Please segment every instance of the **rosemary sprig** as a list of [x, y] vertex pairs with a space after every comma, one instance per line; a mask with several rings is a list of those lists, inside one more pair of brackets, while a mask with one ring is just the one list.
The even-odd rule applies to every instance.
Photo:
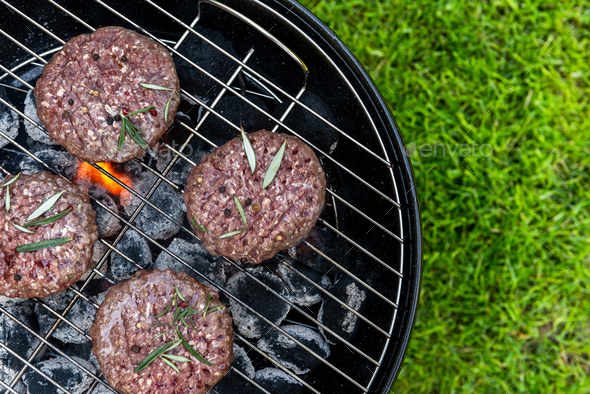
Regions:
[[178, 288], [176, 285], [174, 285], [175, 291], [179, 298], [184, 302], [186, 302], [186, 299], [183, 297]]
[[247, 135], [241, 123], [240, 122], [241, 133], [243, 144], [247, 159], [249, 163], [251, 170], [251, 174], [255, 173], [256, 165], [256, 157], [255, 152]]
[[161, 346], [152, 351], [135, 369], [136, 374], [142, 370], [155, 360], [159, 358], [173, 369], [180, 374], [180, 370], [174, 365], [173, 361], [180, 362], [190, 362], [190, 359], [182, 356], [168, 354], [168, 352], [174, 349], [182, 344], [191, 355], [207, 365], [213, 367], [213, 364], [209, 362], [206, 358], [199, 354], [181, 334], [177, 322], [180, 321], [188, 330], [192, 329], [198, 331], [195, 327], [191, 319], [189, 319], [190, 326], [186, 321], [185, 317], [203, 313], [203, 319], [207, 314], [224, 308], [221, 306], [209, 309], [212, 299], [211, 294], [208, 294], [208, 300], [204, 311], [196, 311], [191, 305], [186, 309], [179, 308], [177, 301], [179, 299], [184, 302], [187, 301], [175, 284], [174, 287], [174, 293], [164, 311], [153, 318], [158, 318], [167, 313], [173, 304], [175, 309], [172, 323], [156, 323], [149, 326], [148, 329], [156, 325], [166, 326], [170, 326], [174, 332], [166, 332], [158, 334], [149, 342], [151, 346], [157, 338], [166, 335], [175, 335], [176, 339]]
[[242, 206], [237, 196], [234, 196], [234, 202], [239, 212], [243, 223], [246, 228], [247, 226], [247, 220], [246, 215]]
[[147, 112], [156, 108], [152, 106], [135, 111], [132, 112], [126, 115], [124, 115], [122, 111], [120, 112], [121, 122], [121, 130], [118, 145], [118, 149], [122, 150], [124, 144], [125, 138], [125, 133], [129, 134], [130, 138], [134, 141], [143, 149], [147, 149], [148, 145], [141, 135], [146, 136], [145, 132], [129, 120], [129, 117], [135, 115], [139, 113]]
[[30, 234], [35, 234], [35, 232], [18, 225], [9, 220], [12, 225], [17, 229], [22, 232]]
[[68, 214], [72, 209], [73, 208], [68, 208], [68, 209], [62, 212], [52, 216], [45, 219], [40, 220], [32, 222], [29, 222], [23, 225], [23, 227], [27, 227], [40, 226], [53, 223], [54, 222], [60, 219]]
[[[154, 361], [164, 353], [170, 349], [174, 344], [174, 342], [169, 342], [159, 347], [153, 351], [138, 365], [134, 371], [136, 373], [137, 373], [146, 368], [150, 363]], [[180, 343], [180, 341], [177, 342]]]
[[56, 246], [62, 245], [70, 241], [74, 238], [59, 238], [57, 239], [53, 239], [22, 245], [16, 248], [16, 252], [29, 252], [49, 248]]
[[287, 140], [285, 140], [281, 146], [278, 152], [272, 160], [266, 173], [263, 181], [263, 185], [262, 189], [266, 189], [270, 185], [274, 179], [281, 165], [284, 156]]
[[232, 237], [240, 234], [247, 230], [247, 228], [243, 228], [234, 231], [223, 234], [218, 236], [217, 239], [222, 239]]
[[16, 181], [20, 176], [22, 172], [19, 172], [18, 174], [8, 181], [1, 185], [0, 186], [0, 187], [4, 187], [8, 186]]
[[65, 190], [54, 195], [49, 198], [43, 203], [32, 213], [31, 213], [27, 219], [27, 223], [28, 222], [37, 218], [41, 216], [50, 210], [65, 192]]

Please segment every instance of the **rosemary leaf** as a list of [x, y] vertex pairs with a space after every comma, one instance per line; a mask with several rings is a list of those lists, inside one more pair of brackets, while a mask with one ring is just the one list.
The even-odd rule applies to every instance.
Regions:
[[197, 226], [201, 231], [206, 232], [207, 232], [207, 230], [203, 225], [199, 224], [197, 224]]
[[274, 179], [281, 165], [284, 156], [287, 140], [285, 140], [281, 146], [279, 150], [275, 156], [272, 160], [266, 173], [264, 178], [263, 183], [262, 189], [266, 189], [270, 185]]
[[6, 213], [8, 213], [9, 212], [11, 203], [10, 196], [9, 186], [6, 186], [6, 190], [5, 203]]
[[174, 95], [171, 95], [167, 102], [166, 107], [165, 105], [165, 110], [164, 115], [166, 123], [168, 120], [168, 115], [170, 103]]
[[174, 343], [175, 342], [169, 342], [152, 351], [141, 363], [135, 368], [134, 372], [137, 373], [143, 370], [144, 369], [151, 363], [155, 360], [162, 354], [166, 352]]
[[234, 202], [239, 212], [243, 223], [246, 228], [247, 226], [247, 222], [246, 215], [242, 206], [237, 197], [238, 196], [234, 196]]
[[161, 356], [162, 361], [164, 362], [172, 368], [180, 375], [181, 375], [181, 373], [179, 369], [170, 361], [165, 358], [162, 358]]
[[121, 130], [118, 143], [118, 148], [119, 152], [123, 148], [125, 139], [125, 120], [123, 117], [121, 120]]
[[176, 285], [174, 285], [174, 286], [176, 293], [180, 299], [184, 302], [186, 302], [186, 300], [182, 295]]
[[211, 294], [208, 294], [208, 297], [204, 312], [203, 317], [204, 320], [206, 316], [211, 302]]
[[244, 129], [240, 123], [241, 130], [241, 134], [245, 151], [251, 170], [252, 175], [255, 171], [256, 167], [256, 157], [255, 152], [248, 137], [245, 132]]
[[35, 234], [35, 232], [27, 229], [23, 227], [16, 224], [9, 220], [12, 225], [17, 229], [22, 232], [30, 234]]
[[198, 331], [194, 325], [193, 320], [192, 318], [189, 318], [189, 323], [191, 327], [192, 327], [194, 331]]
[[175, 89], [168, 88], [153, 84], [144, 83], [140, 83], [138, 84], [145, 88], [155, 90], [163, 90], [172, 91]]
[[191, 361], [191, 360], [185, 357], [176, 355], [164, 354], [161, 356], [174, 361], [186, 363]]
[[27, 227], [40, 226], [53, 223], [54, 222], [60, 219], [68, 214], [72, 209], [73, 208], [70, 208], [60, 213], [45, 219], [40, 220], [32, 222], [29, 222], [23, 225], [23, 227]]
[[156, 319], [162, 317], [169, 309], [172, 303], [172, 299], [170, 299], [170, 301], [167, 306], [162, 313], [161, 313], [156, 316], [153, 317], [156, 318]]
[[180, 340], [178, 340], [172, 344], [167, 350], [168, 351], [172, 350], [179, 346], [180, 346], [180, 345], [182, 341]]
[[53, 239], [22, 245], [16, 248], [16, 252], [28, 252], [50, 248], [56, 246], [62, 245], [70, 241], [74, 238], [59, 238], [57, 239]]
[[143, 132], [127, 119], [123, 119], [123, 122], [127, 131], [129, 135], [141, 148], [145, 149], [148, 145], [138, 131], [138, 130], [142, 132], [143, 134]]
[[211, 367], [215, 366], [214, 365], [196, 351], [180, 333], [180, 332], [177, 327], [177, 330], [176, 328], [177, 334], [181, 341], [183, 345], [191, 355], [192, 355], [200, 361]]
[[158, 334], [150, 341], [150, 345], [152, 345], [155, 340], [159, 337], [164, 335], [168, 335], [171, 333], [165, 332], [163, 333]]
[[207, 313], [212, 313], [219, 310], [224, 309], [224, 306], [220, 306], [213, 308], [207, 311]]
[[181, 317], [180, 320], [187, 328], [188, 329], [190, 329], [189, 325], [188, 325], [184, 319], [184, 317]]
[[240, 234], [247, 230], [246, 228], [242, 228], [234, 231], [223, 234], [218, 236], [217, 239], [222, 239], [232, 237]]
[[19, 172], [18, 174], [8, 181], [1, 185], [0, 186], [1, 187], [3, 187], [8, 186], [16, 181], [20, 176], [22, 172]]
[[128, 118], [129, 117], [136, 114], [150, 111], [151, 110], [156, 108], [153, 106], [145, 108], [135, 111], [132, 112], [127, 115], [123, 115]]
[[64, 191], [61, 192], [56, 194], [49, 198], [43, 203], [32, 213], [31, 213], [27, 219], [27, 223], [28, 222], [37, 218], [41, 216], [50, 210], [64, 193], [66, 192]]

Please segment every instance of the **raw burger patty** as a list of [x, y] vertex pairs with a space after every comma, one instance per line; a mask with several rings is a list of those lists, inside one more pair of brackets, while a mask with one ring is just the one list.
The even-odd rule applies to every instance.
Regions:
[[[97, 313], [95, 322], [90, 331], [94, 351], [106, 380], [111, 386], [124, 394], [161, 393], [205, 393], [224, 376], [233, 360], [233, 345], [234, 335], [231, 318], [225, 308], [208, 313], [203, 320], [203, 313], [189, 315], [185, 317], [188, 328], [180, 321], [176, 321], [174, 330], [168, 324], [173, 323], [176, 309], [187, 310], [191, 305], [194, 311], [205, 311], [210, 294], [209, 310], [222, 306], [216, 291], [199, 283], [184, 272], [177, 273], [171, 270], [138, 271], [133, 278], [110, 289]], [[159, 357], [138, 373], [133, 371], [153, 350], [178, 339], [175, 329], [189, 342], [191, 347], [215, 366], [210, 367], [196, 358], [182, 345], [170, 350], [167, 354], [189, 358], [190, 362], [172, 362], [180, 370], [181, 376]], [[176, 293], [175, 285], [186, 302], [176, 297], [177, 307], [173, 304], [166, 310]], [[159, 336], [150, 344], [157, 335], [166, 332], [171, 334]], [[155, 317], [165, 312], [161, 317]]]
[[[244, 259], [256, 263], [271, 258], [279, 251], [287, 249], [306, 236], [315, 224], [324, 205], [326, 184], [324, 173], [318, 160], [311, 148], [296, 137], [261, 130], [248, 135], [256, 155], [256, 170], [252, 176], [241, 137], [237, 137], [205, 156], [190, 174], [184, 197], [190, 222], [208, 251], [214, 255], [225, 256], [237, 260]], [[262, 189], [264, 177], [272, 160], [287, 138], [285, 154], [275, 178], [266, 189]], [[248, 230], [234, 236], [218, 239], [220, 235], [246, 228], [234, 201], [234, 195], [238, 198], [245, 212]]]
[[[94, 245], [99, 236], [95, 220], [96, 215], [90, 204], [87, 189], [77, 186], [62, 178], [47, 172], [41, 172], [33, 175], [20, 175], [17, 181], [8, 186], [10, 194], [10, 208], [8, 214], [4, 208], [7, 190], [7, 186], [0, 188], [0, 199], [2, 207], [0, 211], [0, 295], [11, 297], [46, 297], [64, 290], [73, 284], [86, 272], [93, 267], [91, 259]], [[17, 229], [12, 223], [22, 226], [27, 222], [27, 218], [42, 204], [52, 196], [65, 190], [65, 192], [51, 210], [33, 221], [45, 219], [71, 208], [67, 215], [50, 224], [27, 228], [36, 234], [28, 234]], [[65, 244], [31, 252], [16, 252], [16, 248], [22, 245], [58, 238], [74, 238]], [[9, 176], [0, 185], [13, 178]]]
[[[55, 54], [51, 60], [44, 68], [35, 90], [35, 95], [38, 117], [49, 133], [50, 138], [66, 148], [71, 154], [89, 162], [122, 162], [143, 155], [144, 151], [127, 135], [122, 150], [117, 149], [121, 129], [121, 121], [110, 122], [124, 108], [130, 113], [134, 111], [154, 106], [155, 111], [136, 114], [128, 118], [147, 134], [142, 138], [152, 147], [172, 124], [180, 100], [173, 92], [180, 92], [179, 83], [172, 57], [166, 49], [154, 41], [133, 31], [118, 27], [103, 27], [90, 34], [85, 34], [75, 37], [66, 43], [63, 49]], [[148, 83], [168, 88], [174, 91], [146, 89], [138, 83]], [[169, 108], [168, 121], [164, 120], [165, 107], [170, 95], [174, 95]], [[93, 91], [99, 92], [96, 97]]]

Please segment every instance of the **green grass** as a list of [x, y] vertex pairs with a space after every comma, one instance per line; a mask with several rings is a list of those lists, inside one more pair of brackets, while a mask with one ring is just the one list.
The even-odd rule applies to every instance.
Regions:
[[[404, 366], [391, 392], [398, 393], [554, 393], [590, 393], [590, 316], [589, 167], [590, 159], [588, 103], [590, 96], [590, 4], [574, 1], [555, 2], [506, 0], [469, 2], [416, 0], [382, 1], [332, 1], [313, 2], [312, 11], [330, 26], [369, 70], [394, 114], [407, 144], [414, 142], [419, 152], [412, 157], [422, 212], [424, 237], [424, 278], [418, 316]], [[490, 157], [461, 156], [461, 144], [489, 144], [494, 151]], [[442, 144], [448, 147], [445, 156], [420, 155], [422, 144]], [[448, 151], [459, 144], [459, 149], [453, 157]]]

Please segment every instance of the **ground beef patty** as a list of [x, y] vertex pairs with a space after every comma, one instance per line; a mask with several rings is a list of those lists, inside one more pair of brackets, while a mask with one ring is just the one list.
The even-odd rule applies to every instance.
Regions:
[[[170, 393], [205, 393], [224, 376], [233, 360], [233, 345], [234, 335], [231, 318], [220, 301], [216, 291], [199, 283], [184, 272], [177, 273], [171, 270], [138, 271], [133, 278], [110, 289], [97, 313], [95, 322], [90, 331], [93, 345], [92, 351], [97, 358], [105, 378], [110, 385], [124, 394], [131, 393], [135, 394], [152, 393], [165, 394]], [[164, 353], [169, 355], [188, 358], [191, 362], [183, 362], [167, 359], [179, 369], [180, 375], [159, 357], [138, 372], [133, 372], [153, 351], [168, 343], [175, 343], [180, 339], [179, 334], [188, 342], [191, 347], [214, 366], [209, 366], [192, 355], [182, 344]], [[198, 312], [184, 316], [185, 322], [174, 320], [174, 316], [191, 308]], [[175, 286], [185, 301], [176, 295]], [[209, 311], [204, 318], [204, 310]]]
[[[92, 265], [92, 251], [99, 234], [95, 221], [96, 215], [90, 204], [87, 189], [77, 186], [62, 178], [47, 172], [41, 172], [33, 175], [20, 175], [16, 181], [8, 186], [10, 197], [10, 207], [8, 214], [4, 208], [7, 187], [0, 188], [0, 200], [3, 206], [0, 210], [0, 295], [11, 297], [46, 297], [64, 290], [76, 282]], [[13, 224], [23, 226], [30, 215], [49, 198], [62, 191], [66, 191], [49, 211], [33, 221], [45, 219], [71, 209], [67, 215], [52, 223], [26, 228], [36, 233], [29, 234], [17, 229]], [[16, 252], [18, 246], [59, 238], [74, 238], [65, 244], [30, 252]], [[8, 176], [0, 185], [13, 178]]]
[[[155, 110], [134, 115], [128, 118], [147, 134], [143, 137], [149, 146], [153, 146], [171, 125], [179, 104], [179, 99], [174, 92], [180, 92], [179, 83], [172, 57], [166, 49], [154, 41], [133, 31], [118, 27], [103, 27], [89, 35], [85, 34], [75, 37], [66, 43], [62, 50], [56, 53], [44, 69], [34, 91], [39, 120], [48, 131], [50, 137], [78, 158], [92, 162], [122, 162], [143, 155], [144, 151], [127, 135], [122, 149], [117, 148], [121, 129], [121, 122], [114, 119], [124, 108], [128, 113], [153, 106]], [[149, 83], [174, 90], [155, 90], [142, 87], [138, 83]], [[165, 106], [171, 96], [172, 100], [169, 107], [168, 121], [164, 120]]]
[[[324, 173], [318, 160], [311, 148], [296, 137], [261, 130], [248, 135], [256, 156], [256, 169], [252, 175], [240, 135], [202, 158], [202, 162], [192, 170], [184, 196], [188, 215], [193, 228], [202, 239], [205, 247], [211, 254], [225, 256], [238, 260], [244, 259], [257, 263], [270, 258], [279, 251], [287, 249], [306, 236], [315, 224], [324, 205], [326, 184]], [[285, 153], [278, 172], [268, 188], [262, 189], [264, 178], [271, 162], [286, 139], [287, 141]], [[238, 198], [245, 212], [247, 227], [243, 223], [233, 196]], [[246, 228], [247, 230], [235, 236], [219, 239], [221, 235]]]

